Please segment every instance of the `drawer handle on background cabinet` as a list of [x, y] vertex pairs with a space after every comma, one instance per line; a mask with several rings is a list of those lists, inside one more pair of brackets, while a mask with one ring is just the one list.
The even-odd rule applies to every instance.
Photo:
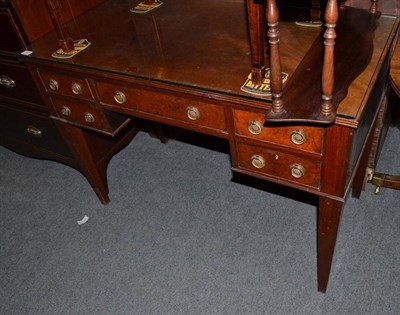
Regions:
[[295, 145], [300, 145], [304, 144], [307, 140], [306, 134], [305, 134], [303, 130], [293, 130], [291, 133], [291, 139], [292, 143], [297, 144]]
[[264, 167], [265, 167], [265, 159], [261, 156], [257, 155], [253, 155], [251, 158], [251, 162], [254, 167], [260, 169]]
[[200, 118], [200, 114], [199, 110], [195, 107], [189, 106], [186, 111], [187, 115], [188, 118], [192, 120], [196, 120]]
[[59, 89], [59, 85], [57, 81], [53, 79], [50, 79], [49, 82], [49, 86], [50, 90], [55, 91], [57, 91]]
[[251, 134], [256, 135], [257, 135], [261, 134], [263, 130], [263, 126], [261, 122], [259, 121], [249, 121], [248, 124], [248, 130]]
[[70, 108], [66, 106], [62, 106], [61, 111], [62, 115], [67, 116], [71, 116], [71, 112], [72, 113]]
[[0, 84], [7, 88], [15, 88], [16, 86], [16, 85], [15, 81], [11, 78], [7, 76], [3, 75], [1, 76], [0, 77]]
[[93, 123], [95, 120], [94, 116], [90, 113], [86, 112], [84, 115], [84, 117], [85, 121], [89, 123]]
[[117, 103], [122, 104], [126, 102], [127, 100], [126, 96], [123, 92], [119, 91], [116, 91], [114, 94], [114, 99]]
[[30, 125], [27, 128], [27, 132], [31, 135], [35, 137], [39, 137], [38, 138], [42, 136], [42, 134], [41, 130], [40, 130], [34, 126]]
[[82, 89], [80, 84], [74, 82], [73, 84], [72, 82], [71, 88], [72, 92], [76, 95], [78, 95], [82, 94]]
[[294, 178], [299, 179], [303, 177], [305, 173], [305, 169], [302, 165], [298, 164], [293, 164], [292, 166], [291, 164], [290, 170], [291, 174]]

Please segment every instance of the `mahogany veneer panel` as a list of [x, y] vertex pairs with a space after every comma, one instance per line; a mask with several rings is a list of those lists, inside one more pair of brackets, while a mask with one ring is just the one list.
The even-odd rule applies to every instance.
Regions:
[[[54, 29], [50, 19], [46, 6], [45, 0], [12, 0], [12, 2], [17, 11], [19, 17], [22, 23], [26, 33], [30, 41], [33, 41]], [[106, 0], [69, 0], [67, 1], [60, 1], [64, 11], [63, 11], [66, 21], [70, 20], [74, 17], [76, 17]]]

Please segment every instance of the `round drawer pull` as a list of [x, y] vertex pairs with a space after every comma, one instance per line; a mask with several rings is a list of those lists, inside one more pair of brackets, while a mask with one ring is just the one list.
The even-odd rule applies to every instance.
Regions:
[[76, 95], [78, 95], [82, 94], [82, 88], [80, 84], [74, 82], [73, 84], [72, 82], [71, 88], [72, 92]]
[[66, 106], [62, 106], [61, 110], [61, 114], [65, 116], [71, 116], [72, 113], [70, 108]]
[[127, 101], [127, 97], [126, 96], [123, 92], [119, 91], [116, 91], [114, 94], [114, 99], [117, 103], [122, 104], [126, 102]]
[[7, 76], [3, 75], [1, 75], [0, 78], [0, 84], [5, 87], [8, 88], [15, 88], [16, 86], [16, 85], [15, 81], [11, 78]]
[[303, 130], [293, 130], [291, 133], [290, 140], [291, 138], [292, 143], [297, 144], [295, 145], [300, 145], [304, 144], [307, 140], [306, 134], [305, 134]]
[[57, 81], [53, 79], [50, 79], [49, 82], [49, 86], [50, 90], [55, 91], [57, 91], [59, 89], [59, 85]]
[[200, 114], [199, 110], [195, 107], [189, 106], [191, 107], [188, 107], [186, 111], [187, 115], [188, 118], [192, 120], [196, 120], [200, 118]]
[[27, 130], [27, 131], [31, 136], [36, 137], [38, 138], [42, 136], [42, 134], [41, 130], [35, 127], [36, 126], [29, 125], [26, 130]]
[[85, 121], [89, 123], [93, 123], [95, 120], [94, 116], [90, 113], [86, 112], [84, 115], [84, 117]]
[[297, 179], [299, 179], [303, 177], [305, 173], [305, 169], [302, 165], [298, 164], [292, 164], [290, 168], [290, 172], [293, 177]]
[[257, 155], [253, 155], [251, 158], [251, 162], [254, 167], [260, 169], [264, 167], [265, 167], [265, 159], [261, 156]]
[[261, 122], [259, 121], [249, 121], [248, 124], [248, 130], [251, 134], [256, 135], [257, 135], [261, 134], [263, 130], [263, 126]]

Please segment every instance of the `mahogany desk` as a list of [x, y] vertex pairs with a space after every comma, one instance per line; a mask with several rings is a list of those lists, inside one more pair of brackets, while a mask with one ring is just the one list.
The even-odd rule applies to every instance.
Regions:
[[[133, 138], [138, 129], [135, 124], [136, 118], [163, 123], [229, 140], [233, 171], [242, 173], [319, 196], [318, 220], [318, 290], [325, 292], [327, 286], [342, 207], [352, 187], [356, 195], [361, 193], [366, 168], [359, 167], [363, 156], [370, 154], [367, 144], [373, 133], [377, 116], [384, 106], [387, 84], [390, 48], [398, 25], [395, 18], [383, 16], [379, 18], [373, 38], [373, 53], [368, 66], [349, 87], [348, 95], [339, 105], [336, 121], [330, 125], [318, 125], [293, 123], [279, 124], [264, 124], [265, 115], [271, 104], [270, 98], [256, 96], [242, 92], [240, 88], [249, 74], [251, 67], [245, 5], [241, 2], [217, 1], [191, 1], [179, 0], [169, 1], [149, 15], [135, 15], [130, 12], [128, 4], [124, 1], [110, 0], [81, 16], [69, 26], [73, 30], [79, 30], [75, 38], [87, 38], [92, 43], [89, 48], [70, 59], [55, 59], [50, 56], [57, 49], [55, 33], [51, 33], [32, 43], [33, 55], [23, 58], [29, 65], [53, 118], [88, 180], [103, 203], [109, 202], [106, 172], [109, 159]], [[289, 81], [314, 41], [322, 38], [321, 29], [301, 28], [291, 20], [280, 24], [282, 69], [289, 74]]]

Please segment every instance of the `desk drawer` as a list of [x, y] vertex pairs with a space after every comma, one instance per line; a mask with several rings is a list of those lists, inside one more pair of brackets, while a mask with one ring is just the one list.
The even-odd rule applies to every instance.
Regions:
[[146, 89], [133, 86], [121, 85], [116, 85], [107, 83], [97, 82], [97, 88], [100, 99], [103, 104], [139, 111], [155, 115], [169, 119], [174, 119], [185, 123], [194, 124], [203, 127], [224, 131], [227, 129], [226, 124], [224, 107], [187, 97], [166, 93], [158, 93]]
[[19, 100], [37, 104], [43, 104], [39, 92], [29, 72], [25, 66], [20, 65], [16, 64], [0, 63], [0, 96], [13, 99], [18, 101]]
[[122, 127], [130, 121], [130, 119], [124, 116], [115, 113], [100, 109], [98, 107], [94, 102], [86, 101], [82, 101], [70, 98], [52, 96], [51, 99], [53, 104], [55, 116], [64, 121], [87, 128], [111, 135], [115, 135]]
[[79, 125], [85, 127], [93, 128], [94, 129], [107, 130], [105, 120], [103, 116], [96, 107], [94, 103], [90, 102], [84, 102], [80, 101], [54, 97], [52, 98], [54, 109], [58, 117], [62, 119]]
[[[15, 110], [0, 106], [0, 138], [7, 138], [17, 142], [23, 143], [27, 143], [64, 156], [70, 157], [71, 154], [58, 130], [51, 119], [46, 115], [25, 111]], [[23, 144], [22, 144], [21, 148], [25, 153], [26, 149]]]
[[323, 128], [301, 126], [279, 127], [270, 126], [266, 127], [263, 126], [265, 120], [264, 118], [265, 114], [234, 109], [235, 133], [238, 135], [258, 140], [295, 148], [300, 150], [318, 153], [322, 153], [323, 141]]
[[285, 153], [280, 152], [277, 150], [262, 148], [255, 146], [237, 143], [238, 163], [239, 168], [253, 173], [257, 173], [263, 175], [271, 176], [277, 179], [288, 181], [316, 188], [319, 188], [320, 182], [321, 162]]
[[82, 99], [93, 100], [93, 96], [87, 81], [83, 78], [77, 76], [65, 75], [59, 73], [55, 73], [38, 69], [39, 74], [43, 84], [47, 92], [55, 93], [60, 95], [71, 96]]

